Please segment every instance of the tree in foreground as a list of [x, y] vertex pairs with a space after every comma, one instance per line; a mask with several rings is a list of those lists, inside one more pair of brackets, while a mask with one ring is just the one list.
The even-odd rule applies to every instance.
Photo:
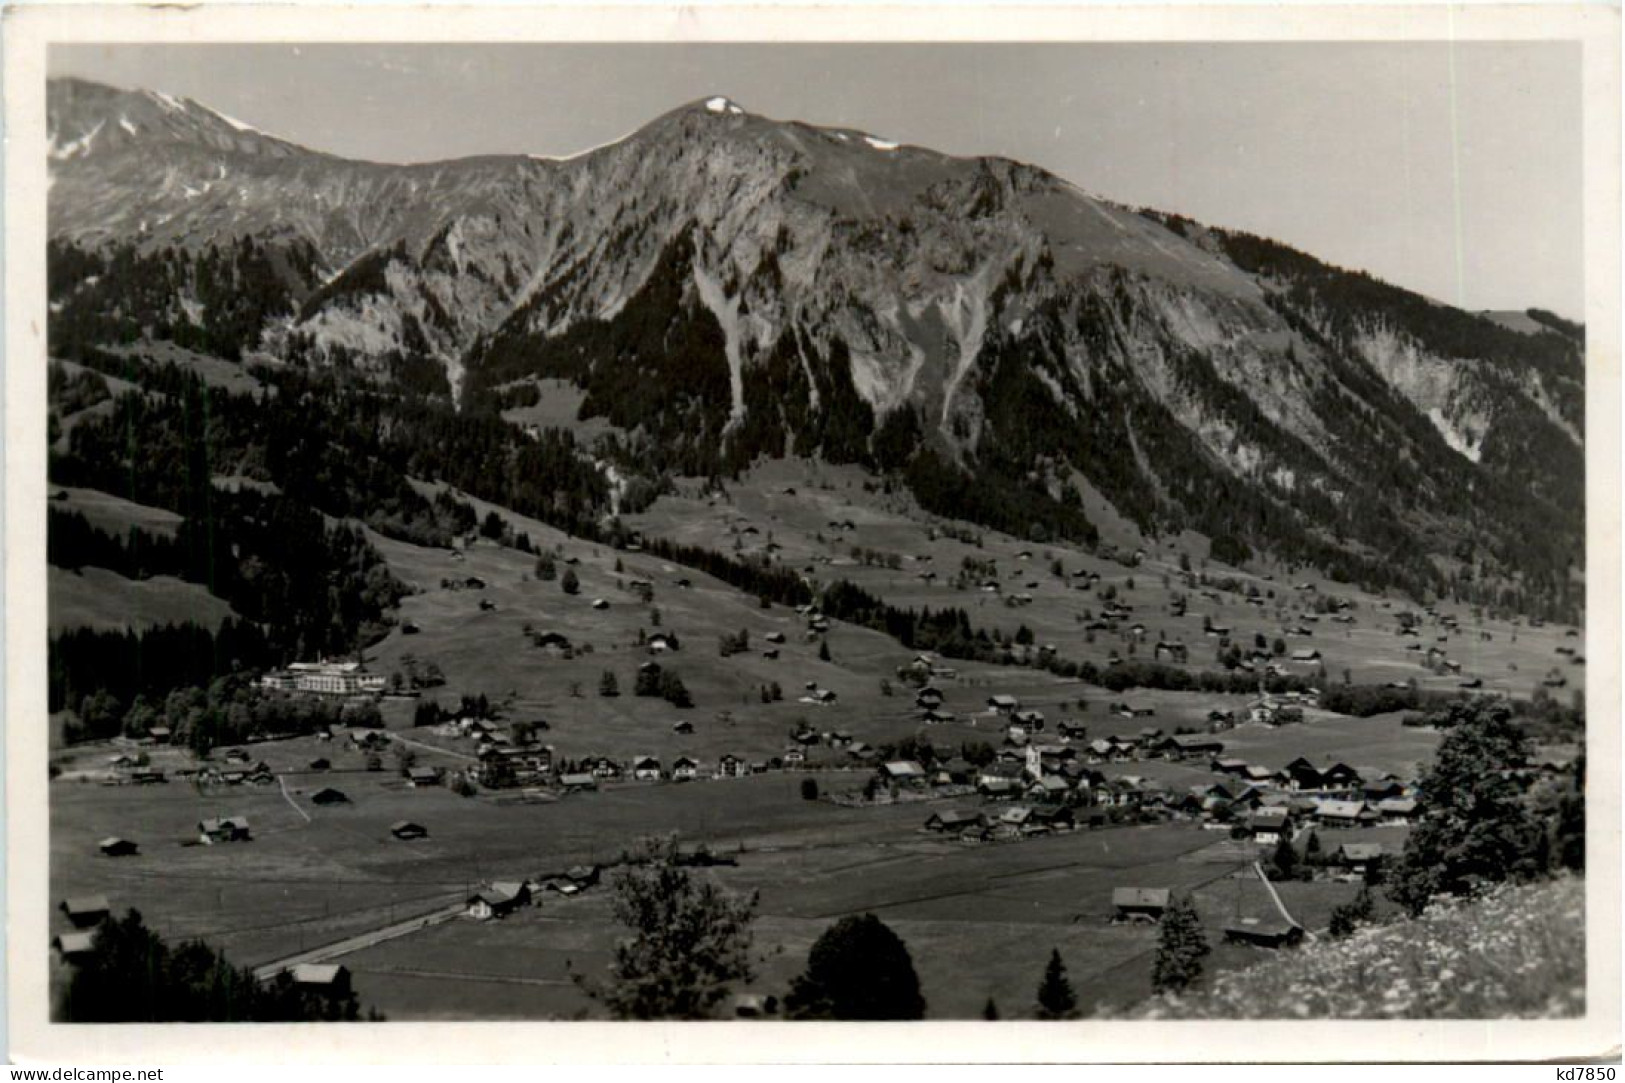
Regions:
[[1405, 848], [1389, 877], [1388, 895], [1415, 916], [1434, 898], [1441, 895], [1464, 896], [1487, 884], [1544, 875], [1548, 861], [1545, 828], [1524, 803], [1522, 785], [1510, 774], [1528, 764], [1529, 742], [1504, 705], [1486, 704], [1470, 709], [1440, 743], [1432, 768], [1420, 783], [1429, 803], [1421, 821], [1408, 837]]
[[990, 995], [985, 1004], [983, 1010], [983, 1019], [987, 1021], [999, 1021], [1000, 1015], [995, 999]]
[[[145, 925], [138, 911], [129, 910], [123, 918], [110, 919], [97, 931], [90, 955], [77, 965], [56, 1006], [56, 1018], [69, 1023], [160, 1022], [263, 1022], [354, 1021], [362, 1018], [356, 995], [345, 979], [328, 992], [318, 992], [299, 987], [286, 972], [266, 984], [257, 981], [251, 970], [233, 967], [223, 954], [196, 940], [172, 947]], [[383, 1018], [373, 1011], [367, 1018], [377, 1020]]]
[[1161, 920], [1157, 952], [1154, 963], [1152, 981], [1156, 993], [1179, 993], [1187, 989], [1201, 977], [1204, 959], [1211, 951], [1201, 927], [1200, 918], [1189, 896], [1180, 896], [1171, 903]]
[[1056, 1020], [1071, 1018], [1075, 1014], [1077, 1007], [1076, 996], [1068, 977], [1066, 968], [1057, 948], [1052, 950], [1052, 954], [1047, 965], [1037, 994], [1039, 1019]]
[[811, 947], [805, 972], [794, 980], [785, 1002], [790, 1018], [837, 1020], [916, 1020], [924, 1018], [925, 1003], [908, 949], [903, 941], [873, 913], [842, 918], [825, 931]]
[[630, 866], [613, 880], [613, 914], [633, 934], [617, 944], [608, 979], [602, 984], [581, 979], [582, 988], [618, 1018], [632, 1020], [676, 1019], [695, 1020], [709, 1018], [734, 984], [752, 981], [751, 927], [757, 904], [757, 895], [739, 896], [707, 880], [698, 880], [677, 863], [676, 836], [645, 840]]

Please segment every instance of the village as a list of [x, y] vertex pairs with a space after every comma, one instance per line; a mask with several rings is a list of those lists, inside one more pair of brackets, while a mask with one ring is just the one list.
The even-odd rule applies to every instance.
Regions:
[[[1173, 892], [1193, 891], [1226, 967], [1322, 933], [1329, 915], [1398, 852], [1429, 798], [1418, 786], [1440, 736], [1415, 707], [1422, 696], [1566, 695], [1585, 664], [1576, 630], [1517, 624], [1449, 605], [1411, 606], [1317, 580], [1191, 566], [1176, 546], [1092, 555], [930, 526], [821, 468], [788, 484], [781, 463], [769, 479], [726, 495], [681, 491], [635, 521], [640, 533], [797, 568], [811, 584], [842, 578], [896, 606], [964, 608], [977, 639], [953, 653], [910, 647], [818, 604], [777, 605], [631, 544], [620, 550], [581, 544], [539, 523], [473, 502], [530, 537], [546, 559], [485, 536], [444, 551], [376, 540], [397, 574], [416, 586], [389, 637], [357, 657], [301, 660], [248, 678], [235, 694], [247, 713], [283, 720], [205, 749], [162, 711], [144, 731], [53, 753], [52, 887], [62, 965], [86, 949], [99, 907], [136, 907], [169, 936], [205, 936], [269, 977], [284, 971], [319, 989], [359, 988], [397, 1018], [455, 1018], [465, 1001], [501, 1018], [565, 1018], [584, 1009], [571, 975], [609, 950], [615, 933], [603, 884], [639, 836], [671, 830], [710, 877], [762, 893], [775, 937], [804, 947], [832, 914], [874, 910], [923, 948], [922, 976], [948, 1010], [973, 1015], [985, 995], [1016, 996], [1052, 940], [1094, 961], [1073, 976], [1102, 1004], [1141, 994], [1155, 921]], [[1554, 785], [1574, 769], [1575, 746], [1546, 742], [1526, 784]], [[987, 956], [982, 992], [960, 987], [959, 955]], [[741, 1014], [766, 1014], [774, 988], [744, 991]], [[1027, 918], [1011, 925], [1000, 900], [1017, 883]], [[1152, 664], [1174, 688], [1141, 684]], [[855, 862], [872, 870], [858, 881], [840, 871]], [[267, 891], [283, 916], [263, 918]]]

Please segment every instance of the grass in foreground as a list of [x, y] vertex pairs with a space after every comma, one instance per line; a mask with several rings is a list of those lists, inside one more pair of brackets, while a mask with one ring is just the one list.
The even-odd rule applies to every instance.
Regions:
[[1254, 967], [1220, 976], [1208, 990], [1186, 997], [1153, 999], [1137, 1014], [1150, 1019], [1334, 1018], [1339, 1019], [1483, 1019], [1576, 1017], [1585, 1011], [1585, 880], [1567, 877], [1541, 884], [1502, 887], [1479, 899], [1440, 901], [1418, 918], [1363, 930], [1342, 941], [1323, 940]]

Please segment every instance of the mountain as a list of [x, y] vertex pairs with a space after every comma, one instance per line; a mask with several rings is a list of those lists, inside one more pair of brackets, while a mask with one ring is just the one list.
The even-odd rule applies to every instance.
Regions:
[[1572, 325], [1509, 328], [1258, 238], [1101, 200], [1036, 167], [998, 158], [958, 158], [855, 131], [768, 119], [720, 96], [675, 109], [622, 140], [565, 160], [509, 155], [403, 166], [347, 161], [256, 132], [194, 102], [58, 79], [49, 88], [52, 351], [60, 355], [105, 342], [162, 336], [231, 359], [261, 356], [361, 373], [405, 392], [453, 400], [471, 417], [534, 401], [567, 380], [584, 392], [579, 415], [607, 419], [619, 434], [596, 451], [629, 475], [732, 473], [757, 457], [799, 454], [862, 464], [902, 479], [926, 509], [1036, 538], [1095, 539], [1085, 504], [1102, 498], [1149, 537], [1195, 528], [1211, 537], [1214, 557], [1237, 564], [1263, 552], [1371, 585], [1462, 594], [1554, 613], [1577, 605], [1583, 556], [1583, 342]]

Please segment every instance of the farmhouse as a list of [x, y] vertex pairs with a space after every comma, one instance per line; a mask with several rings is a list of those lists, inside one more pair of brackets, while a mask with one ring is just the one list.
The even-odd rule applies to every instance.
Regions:
[[1296, 945], [1303, 939], [1304, 931], [1301, 926], [1281, 920], [1265, 921], [1254, 919], [1244, 919], [1226, 925], [1224, 931], [1225, 942], [1262, 947], [1277, 948]]
[[398, 840], [407, 841], [423, 839], [428, 837], [428, 830], [423, 826], [411, 821], [402, 820], [392, 824], [390, 830], [392, 835]]
[[207, 819], [199, 822], [198, 829], [201, 841], [206, 844], [242, 841], [248, 841], [251, 836], [248, 820], [242, 816], [216, 819]]
[[561, 774], [559, 781], [565, 792], [583, 792], [597, 789], [597, 779], [594, 774], [587, 772]]
[[1323, 788], [1324, 780], [1323, 773], [1304, 757], [1297, 757], [1283, 768], [1290, 790], [1317, 790]]
[[1164, 740], [1161, 747], [1168, 759], [1181, 761], [1209, 757], [1217, 757], [1223, 752], [1224, 743], [1210, 736], [1195, 734], [1177, 734]]
[[632, 762], [632, 776], [635, 780], [646, 781], [658, 780], [661, 776], [661, 764], [657, 758], [650, 756], [640, 756], [634, 758]]
[[1251, 832], [1255, 842], [1264, 845], [1276, 845], [1284, 838], [1291, 839], [1291, 825], [1290, 814], [1288, 808], [1278, 807], [1258, 808], [1248, 816], [1247, 826]]
[[995, 712], [1008, 715], [1019, 709], [1020, 703], [1016, 697], [1005, 694], [996, 694], [988, 698], [987, 705]]
[[437, 786], [441, 783], [442, 773], [439, 768], [424, 766], [416, 766], [409, 769], [407, 773], [408, 780], [411, 785], [418, 788]]
[[105, 856], [111, 857], [130, 856], [135, 855], [138, 850], [137, 844], [133, 841], [117, 837], [104, 838], [98, 845], [100, 852]]
[[673, 733], [680, 735], [692, 735], [694, 731], [693, 723], [687, 720], [680, 720], [671, 726]]
[[496, 882], [470, 896], [467, 902], [467, 915], [478, 920], [489, 920], [506, 916], [519, 907], [530, 904], [531, 894], [528, 885], [518, 882]]
[[1147, 888], [1119, 887], [1113, 889], [1112, 902], [1115, 911], [1113, 920], [1119, 922], [1159, 922], [1170, 903], [1170, 890], [1163, 888]]
[[922, 712], [921, 717], [922, 721], [929, 724], [945, 724], [953, 722], [955, 717], [952, 713], [936, 708], [928, 708]]
[[699, 766], [697, 761], [687, 756], [680, 756], [672, 762], [671, 777], [677, 780], [690, 780], [697, 777]]
[[1062, 740], [1086, 739], [1088, 734], [1088, 728], [1085, 724], [1063, 719], [1058, 724], [1057, 731]]
[[597, 778], [601, 779], [614, 780], [620, 779], [624, 773], [620, 764], [607, 757], [597, 757], [592, 763], [591, 773]]
[[718, 776], [725, 778], [735, 778], [744, 777], [748, 772], [748, 765], [744, 759], [729, 753], [721, 756], [718, 762]]
[[1343, 800], [1324, 800], [1316, 804], [1315, 817], [1318, 823], [1327, 827], [1352, 827], [1361, 826], [1374, 822], [1378, 816], [1361, 801]]
[[916, 761], [891, 761], [883, 764], [879, 769], [880, 775], [887, 780], [893, 782], [911, 784], [922, 784], [926, 779], [926, 773], [923, 767]]
[[324, 806], [349, 803], [349, 799], [342, 791], [328, 787], [317, 791], [311, 797], [311, 803]]
[[1383, 822], [1391, 824], [1404, 824], [1413, 823], [1420, 816], [1420, 804], [1416, 799], [1407, 797], [1393, 797], [1379, 801], [1376, 806], [1376, 810]]
[[1380, 860], [1384, 855], [1383, 846], [1378, 843], [1344, 843], [1337, 848], [1332, 857], [1342, 867], [1358, 872], [1364, 872], [1372, 862]]
[[347, 967], [340, 964], [300, 963], [293, 966], [288, 971], [295, 985], [305, 990], [341, 998], [349, 995], [351, 984], [351, 975]]
[[983, 816], [978, 812], [960, 809], [952, 809], [934, 813], [924, 824], [924, 829], [936, 832], [960, 832], [970, 828], [980, 828], [983, 824]]
[[944, 695], [939, 689], [932, 687], [920, 689], [915, 698], [915, 705], [923, 709], [930, 709], [938, 707], [943, 703]]
[[64, 933], [52, 939], [52, 945], [64, 961], [78, 962], [88, 957], [94, 952], [95, 940], [95, 932]]
[[664, 632], [657, 632], [647, 638], [645, 645], [649, 653], [656, 654], [679, 650], [680, 645], [676, 635]]
[[107, 899], [104, 895], [69, 896], [60, 903], [60, 908], [74, 927], [83, 929], [97, 926], [109, 918], [111, 909]]

